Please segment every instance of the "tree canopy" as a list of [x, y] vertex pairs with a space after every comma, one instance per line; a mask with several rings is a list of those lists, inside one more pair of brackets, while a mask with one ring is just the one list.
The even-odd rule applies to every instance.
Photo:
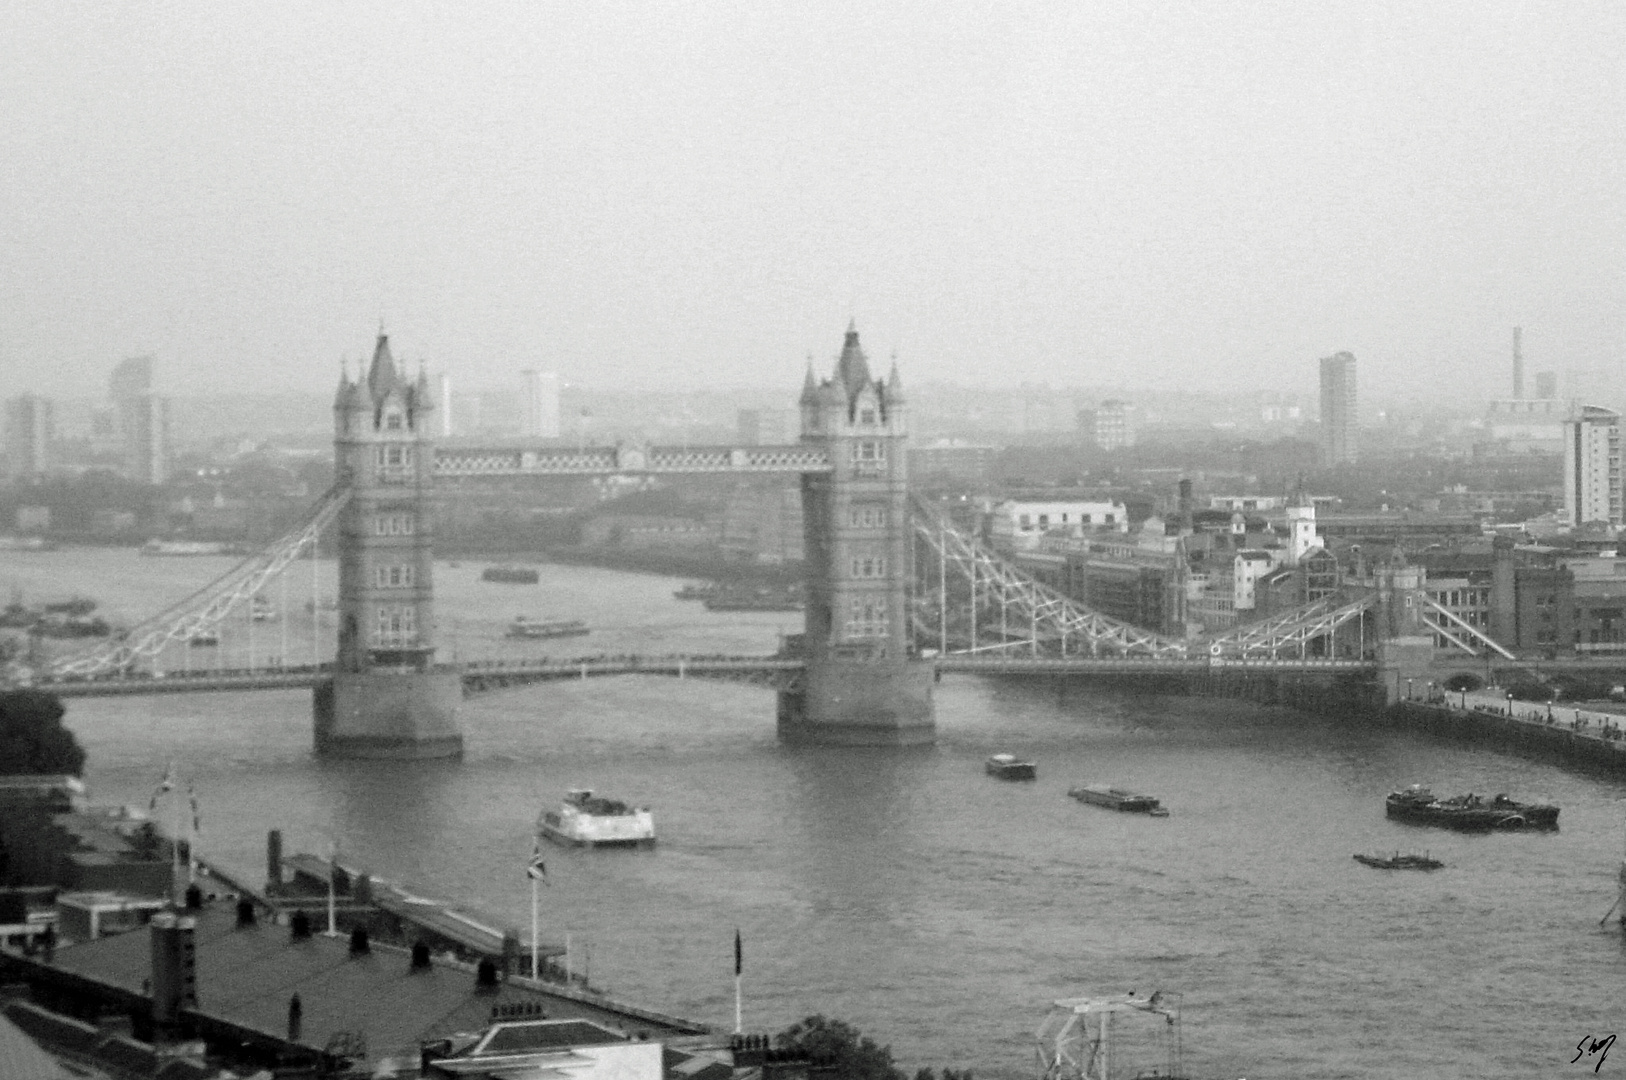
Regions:
[[[843, 1021], [815, 1014], [775, 1035], [775, 1044], [782, 1049], [800, 1050], [808, 1055], [813, 1065], [826, 1067], [835, 1080], [910, 1080], [909, 1075], [894, 1063], [890, 1046], [881, 1046]], [[970, 1069], [959, 1073], [946, 1067], [942, 1072], [942, 1080], [972, 1080]], [[938, 1080], [930, 1068], [923, 1068], [916, 1073], [914, 1080]]]
[[65, 710], [58, 696], [40, 690], [22, 689], [0, 692], [0, 771], [22, 774], [57, 774], [80, 775], [87, 755], [72, 733], [61, 723]]

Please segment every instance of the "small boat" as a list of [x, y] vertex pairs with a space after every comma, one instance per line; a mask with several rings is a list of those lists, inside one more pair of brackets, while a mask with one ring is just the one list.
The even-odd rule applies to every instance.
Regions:
[[559, 809], [544, 812], [537, 821], [538, 833], [556, 842], [577, 846], [651, 846], [656, 842], [652, 813], [647, 807], [635, 808], [618, 800], [596, 797], [589, 789], [573, 789], [568, 791]]
[[1103, 785], [1083, 785], [1070, 790], [1068, 795], [1083, 802], [1106, 807], [1124, 812], [1141, 813], [1157, 817], [1168, 816], [1169, 811], [1161, 806], [1160, 800], [1152, 796]]
[[257, 595], [252, 598], [250, 608], [250, 614], [252, 621], [259, 622], [275, 621], [276, 617], [276, 611], [269, 601], [262, 596]]
[[1426, 855], [1408, 854], [1403, 855], [1396, 852], [1389, 856], [1378, 856], [1363, 854], [1354, 854], [1353, 858], [1364, 865], [1381, 869], [1435, 870], [1443, 867], [1444, 863]]
[[1429, 789], [1420, 785], [1412, 785], [1406, 789], [1390, 793], [1386, 799], [1386, 814], [1389, 818], [1415, 824], [1434, 825], [1466, 831], [1537, 829], [1557, 829], [1560, 807], [1545, 803], [1521, 803], [1501, 793], [1488, 800], [1472, 793], [1443, 799], [1436, 798]]
[[1007, 753], [999, 753], [988, 758], [985, 764], [985, 770], [989, 775], [1008, 780], [1036, 780], [1036, 766], [1034, 762], [1018, 760], [1015, 756]]
[[539, 639], [585, 635], [591, 632], [589, 628], [582, 620], [533, 620], [522, 615], [516, 616], [506, 631], [507, 638], [526, 639]]
[[673, 592], [674, 598], [682, 600], [705, 600], [717, 594], [721, 588], [716, 582], [694, 583], [690, 582]]
[[187, 640], [189, 645], [210, 647], [220, 645], [220, 639], [218, 631], [212, 630], [201, 630], [191, 635]]
[[535, 568], [515, 565], [490, 566], [482, 571], [481, 577], [483, 581], [505, 583], [536, 584], [539, 580], [539, 573]]

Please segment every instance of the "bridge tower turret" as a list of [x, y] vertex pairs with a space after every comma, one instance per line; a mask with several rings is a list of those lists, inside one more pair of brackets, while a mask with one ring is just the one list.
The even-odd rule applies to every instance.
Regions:
[[824, 445], [832, 465], [830, 472], [802, 476], [806, 588], [803, 686], [780, 696], [777, 730], [784, 741], [896, 746], [931, 742], [934, 732], [931, 666], [913, 658], [907, 601], [912, 546], [906, 460], [907, 424], [905, 396], [895, 362], [886, 380], [873, 378], [855, 326], [850, 325], [833, 376], [820, 382], [809, 368], [800, 401], [803, 443]]
[[425, 374], [411, 381], [397, 369], [386, 334], [380, 333], [369, 369], [354, 382], [343, 373], [335, 398], [335, 471], [350, 486], [351, 498], [338, 518], [339, 624], [333, 683], [318, 687], [315, 704], [315, 736], [318, 753], [349, 757], [412, 758], [458, 756], [462, 751], [462, 735], [455, 716], [462, 686], [458, 671], [436, 665], [432, 579], [434, 406]]

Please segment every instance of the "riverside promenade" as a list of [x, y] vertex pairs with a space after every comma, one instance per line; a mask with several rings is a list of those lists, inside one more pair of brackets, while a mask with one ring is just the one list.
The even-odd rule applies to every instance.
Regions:
[[1457, 692], [1434, 689], [1431, 695], [1400, 701], [1389, 710], [1395, 726], [1425, 730], [1430, 733], [1515, 752], [1550, 758], [1578, 767], [1626, 776], [1626, 705], [1616, 712], [1599, 705], [1565, 705], [1512, 700], [1502, 688], [1490, 687], [1477, 691]]

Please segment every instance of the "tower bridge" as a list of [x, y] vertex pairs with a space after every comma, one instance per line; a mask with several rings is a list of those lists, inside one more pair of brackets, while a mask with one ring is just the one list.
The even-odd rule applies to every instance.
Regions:
[[[908, 402], [895, 363], [884, 378], [873, 373], [851, 325], [833, 372], [821, 380], [809, 366], [800, 397], [801, 440], [786, 446], [436, 446], [433, 401], [425, 375], [404, 376], [381, 333], [366, 372], [341, 376], [334, 403], [336, 481], [299, 528], [198, 593], [105, 643], [40, 671], [34, 682], [71, 696], [310, 687], [317, 752], [338, 756], [382, 758], [446, 757], [462, 753], [458, 705], [466, 695], [547, 680], [633, 673], [751, 680], [776, 689], [778, 732], [784, 741], [897, 746], [928, 742], [934, 734], [933, 685], [942, 672], [980, 672], [1014, 676], [1179, 675], [1220, 670], [1302, 676], [1377, 675], [1393, 700], [1404, 682], [1430, 678], [1436, 635], [1469, 657], [1512, 654], [1426, 596], [1420, 569], [1382, 569], [1371, 584], [1226, 633], [1193, 640], [1162, 635], [1097, 613], [1013, 567], [910, 494], [907, 472]], [[439, 657], [432, 562], [438, 491], [483, 480], [616, 474], [797, 475], [804, 518], [805, 627], [790, 649], [764, 657], [660, 656], [448, 662]], [[246, 671], [165, 672], [159, 658], [247, 605], [330, 527], [338, 532], [337, 646], [331, 661], [259, 666]]]

